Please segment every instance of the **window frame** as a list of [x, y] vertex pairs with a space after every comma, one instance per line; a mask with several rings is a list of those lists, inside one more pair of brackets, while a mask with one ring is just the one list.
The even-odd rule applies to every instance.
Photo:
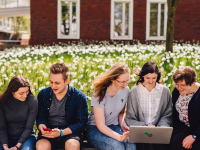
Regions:
[[[80, 0], [57, 0], [57, 39], [80, 39]], [[68, 35], [61, 35], [61, 1], [76, 2], [76, 26], [77, 32], [76, 30], [77, 35], [76, 36]], [[70, 7], [72, 7], [71, 4]], [[70, 17], [71, 18], [71, 14]], [[71, 20], [73, 19], [69, 19]]]
[[[111, 24], [110, 29], [111, 29], [110, 34], [110, 39], [113, 40], [132, 40], [133, 38], [133, 0], [111, 0], [111, 21], [110, 26]], [[114, 37], [114, 7], [115, 2], [120, 2], [125, 3], [125, 2], [129, 3], [129, 32], [128, 30], [129, 36], [122, 36]], [[124, 18], [126, 17], [123, 17], [123, 20], [125, 20]], [[122, 15], [125, 16], [125, 13]]]
[[[166, 36], [167, 24], [167, 13], [168, 9], [167, 4], [167, 0], [147, 0], [147, 6], [146, 10], [147, 8], [146, 15], [146, 40], [166, 40]], [[159, 36], [150, 36], [150, 30], [149, 32], [150, 28], [150, 4], [152, 3], [157, 3], [159, 4], [158, 7], [158, 19], [159, 21], [157, 22], [158, 28], [157, 27], [157, 32]], [[161, 9], [160, 4], [166, 4], [165, 5], [164, 20], [164, 36], [160, 36], [160, 22], [161, 20], [160, 15], [161, 17], [160, 12]]]

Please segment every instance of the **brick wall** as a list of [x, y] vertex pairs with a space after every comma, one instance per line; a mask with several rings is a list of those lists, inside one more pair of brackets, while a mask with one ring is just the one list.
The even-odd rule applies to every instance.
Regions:
[[[110, 26], [111, 0], [80, 0], [80, 39], [84, 41], [87, 40], [96, 40], [101, 41], [106, 40], [110, 40]], [[78, 40], [73, 40], [57, 39], [57, 0], [31, 0], [31, 38], [30, 45], [41, 44], [51, 44], [61, 42], [76, 41]], [[177, 8], [175, 22], [175, 30], [174, 39], [177, 40], [192, 41], [193, 39], [200, 40], [200, 13], [199, 9], [200, 5], [200, 0], [180, 0]], [[140, 42], [145, 42], [146, 34], [146, 0], [134, 0], [133, 29], [133, 38], [142, 41]]]

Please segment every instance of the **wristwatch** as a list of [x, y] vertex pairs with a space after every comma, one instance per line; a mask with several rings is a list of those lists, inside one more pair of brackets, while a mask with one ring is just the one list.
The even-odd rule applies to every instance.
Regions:
[[197, 136], [196, 135], [192, 135], [193, 138], [196, 139], [197, 139]]

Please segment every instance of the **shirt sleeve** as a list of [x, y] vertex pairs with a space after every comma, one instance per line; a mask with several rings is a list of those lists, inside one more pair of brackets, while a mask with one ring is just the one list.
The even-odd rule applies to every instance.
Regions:
[[88, 119], [88, 110], [87, 99], [84, 93], [80, 94], [79, 93], [76, 104], [77, 106], [75, 112], [75, 121], [76, 119], [75, 123], [70, 125], [69, 128], [72, 132], [73, 133], [79, 133], [83, 131], [84, 130], [85, 130]]
[[38, 102], [36, 98], [34, 97], [30, 97], [28, 106], [29, 108], [28, 117], [25, 128], [18, 142], [20, 143], [24, 143], [29, 137], [32, 131], [33, 131], [33, 127], [36, 117], [38, 109]]
[[3, 103], [0, 107], [0, 142], [3, 146], [3, 144], [8, 144], [7, 129], [6, 125], [5, 112], [3, 108]]
[[100, 104], [98, 100], [99, 100], [99, 97], [96, 97], [92, 96], [91, 102], [91, 106], [99, 107], [100, 108], [104, 108], [105, 100], [107, 99], [103, 98], [103, 99]]

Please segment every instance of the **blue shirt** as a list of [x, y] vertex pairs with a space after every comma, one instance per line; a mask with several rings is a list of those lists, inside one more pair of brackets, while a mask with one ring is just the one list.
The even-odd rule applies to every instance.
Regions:
[[[65, 115], [67, 120], [69, 124], [69, 126], [68, 126], [72, 132], [73, 133], [78, 133], [82, 132], [85, 128], [87, 123], [88, 117], [88, 112], [87, 99], [84, 93], [81, 91], [75, 88], [68, 85], [67, 100], [65, 104]], [[37, 127], [41, 124], [45, 124], [47, 127], [48, 125], [49, 110], [52, 102], [51, 98], [53, 92], [51, 86], [40, 91], [37, 98], [38, 98], [38, 112], [36, 120], [37, 126]]]

